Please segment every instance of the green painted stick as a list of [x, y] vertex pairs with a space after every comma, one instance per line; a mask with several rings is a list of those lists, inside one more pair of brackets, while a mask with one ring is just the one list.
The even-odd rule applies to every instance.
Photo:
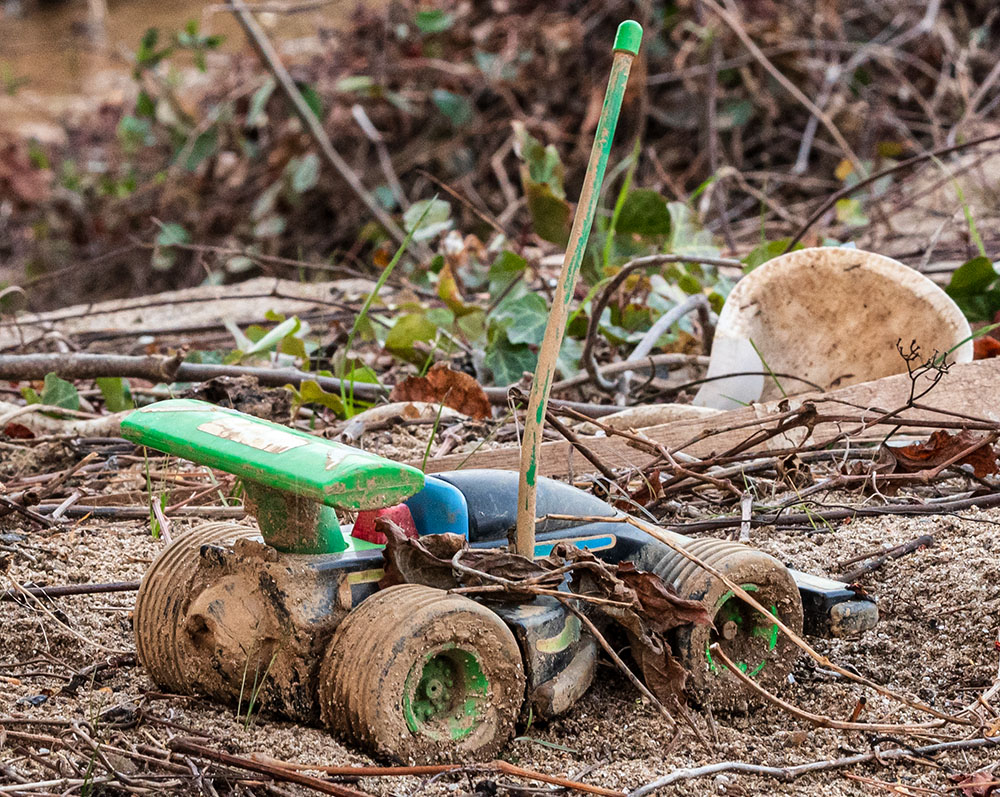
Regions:
[[642, 27], [636, 22], [628, 19], [619, 26], [614, 46], [614, 59], [602, 110], [558, 285], [556, 289], [534, 376], [522, 440], [515, 549], [521, 556], [534, 557], [537, 471], [548, 397], [566, 324], [567, 306], [573, 295], [577, 276], [583, 260], [596, 209], [631, 65], [638, 52], [642, 36]]

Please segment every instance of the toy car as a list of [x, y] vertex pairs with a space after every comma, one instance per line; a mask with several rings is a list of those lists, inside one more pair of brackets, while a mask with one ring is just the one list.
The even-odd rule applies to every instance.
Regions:
[[[139, 661], [159, 685], [175, 692], [206, 695], [246, 706], [254, 700], [295, 720], [323, 724], [377, 757], [400, 761], [450, 760], [494, 755], [510, 738], [521, 711], [529, 706], [536, 716], [551, 717], [567, 710], [584, 694], [594, 677], [597, 644], [577, 618], [550, 596], [522, 605], [489, 605], [441, 590], [409, 583], [378, 591], [383, 572], [382, 547], [374, 530], [374, 516], [385, 513], [415, 536], [450, 532], [466, 537], [471, 547], [505, 547], [517, 506], [517, 473], [465, 469], [426, 477], [420, 470], [350, 447], [197, 400], [162, 401], [131, 413], [122, 422], [122, 434], [134, 442], [235, 474], [243, 481], [245, 505], [258, 527], [222, 522], [206, 523], [175, 539], [158, 556], [142, 579], [134, 616]], [[780, 682], [794, 665], [795, 647], [717, 580], [669, 547], [614, 519], [620, 513], [595, 497], [562, 482], [540, 480], [537, 513], [609, 518], [600, 522], [539, 523], [535, 554], [544, 557], [557, 542], [571, 543], [610, 563], [626, 561], [658, 574], [683, 597], [704, 600], [715, 624], [681, 627], [671, 642], [696, 687], [711, 694], [739, 690], [738, 681], [713, 662], [707, 648], [717, 640], [743, 672], [765, 681]], [[877, 607], [842, 584], [795, 573], [767, 554], [730, 541], [677, 537], [678, 542], [743, 586], [794, 629], [841, 634], [863, 631], [877, 621]], [[335, 509], [358, 513], [354, 526], [341, 526]]]

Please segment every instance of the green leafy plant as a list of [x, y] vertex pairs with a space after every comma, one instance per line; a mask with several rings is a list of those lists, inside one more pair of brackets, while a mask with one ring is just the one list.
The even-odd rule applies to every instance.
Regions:
[[73, 384], [60, 378], [54, 373], [49, 373], [45, 376], [41, 395], [33, 387], [26, 387], [22, 389], [22, 395], [28, 404], [39, 404], [71, 410], [79, 410], [80, 406], [79, 393]]
[[967, 261], [954, 272], [949, 283], [945, 289], [948, 294], [956, 303], [968, 319], [973, 322], [993, 321], [1000, 309], [1000, 284], [998, 284], [998, 274], [991, 259], [982, 254]]
[[245, 331], [241, 330], [229, 319], [224, 322], [227, 329], [234, 337], [237, 349], [225, 357], [224, 362], [229, 363], [243, 362], [264, 357], [282, 359], [299, 362], [308, 368], [308, 349], [315, 348], [315, 344], [308, 343], [306, 337], [310, 331], [309, 325], [294, 316], [286, 318], [282, 315], [270, 311], [265, 315], [268, 320], [276, 322], [274, 327], [267, 329], [259, 325], [250, 325]]

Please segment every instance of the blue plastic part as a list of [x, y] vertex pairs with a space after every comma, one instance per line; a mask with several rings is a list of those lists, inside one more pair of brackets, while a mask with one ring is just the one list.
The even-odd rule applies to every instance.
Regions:
[[466, 498], [458, 488], [448, 482], [431, 476], [426, 476], [423, 489], [404, 502], [409, 508], [419, 535], [450, 533], [468, 537], [469, 531], [469, 512]]
[[536, 558], [548, 556], [557, 544], [572, 543], [576, 549], [588, 551], [596, 551], [609, 549], [614, 547], [617, 541], [615, 534], [585, 538], [577, 538], [569, 537], [536, 544], [534, 554]]

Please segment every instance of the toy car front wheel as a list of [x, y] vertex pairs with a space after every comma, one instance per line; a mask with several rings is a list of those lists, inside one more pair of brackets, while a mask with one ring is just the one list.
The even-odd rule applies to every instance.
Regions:
[[494, 755], [512, 736], [523, 699], [525, 680], [520, 651], [512, 633], [496, 614], [472, 600], [427, 587], [407, 584], [383, 590], [356, 607], [342, 622], [331, 641], [321, 668], [319, 694], [323, 722], [345, 739], [363, 745], [376, 757], [405, 762], [412, 761], [482, 759]]
[[258, 534], [254, 529], [231, 522], [210, 522], [193, 528], [175, 539], [159, 553], [142, 579], [133, 616], [136, 646], [139, 659], [156, 683], [175, 692], [188, 693], [193, 689], [186, 667], [186, 659], [181, 644], [183, 618], [192, 598], [191, 591], [202, 546], [228, 544], [240, 538], [252, 538]]

